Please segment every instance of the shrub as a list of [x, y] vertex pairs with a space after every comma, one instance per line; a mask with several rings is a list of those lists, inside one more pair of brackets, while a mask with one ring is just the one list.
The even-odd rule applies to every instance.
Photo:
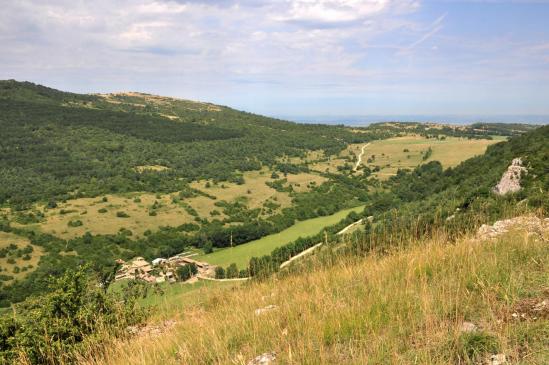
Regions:
[[481, 332], [463, 333], [458, 337], [453, 345], [456, 349], [456, 363], [475, 363], [482, 360], [487, 354], [499, 352], [499, 344], [496, 337], [487, 333], [480, 331]]
[[121, 218], [128, 218], [129, 216], [126, 212], [120, 211], [119, 210], [116, 214], [116, 217]]
[[130, 294], [123, 297], [113, 294], [107, 294], [106, 288], [100, 288], [97, 282], [90, 281], [86, 273], [86, 267], [75, 271], [69, 270], [61, 277], [50, 282], [51, 292], [28, 301], [25, 306], [20, 308], [17, 316], [3, 316], [0, 320], [0, 363], [21, 363], [44, 364], [76, 363], [79, 353], [90, 351], [102, 345], [108, 336], [120, 336], [124, 334], [126, 327], [140, 322], [145, 318], [146, 312], [136, 306], [136, 295]]
[[78, 227], [83, 225], [83, 222], [80, 220], [72, 220], [68, 222], [68, 226], [71, 227]]
[[107, 213], [108, 210], [106, 208], [102, 208], [97, 211], [102, 214], [104, 213]]
[[213, 247], [211, 242], [209, 241], [203, 246], [203, 250], [205, 254], [208, 254], [213, 252]]

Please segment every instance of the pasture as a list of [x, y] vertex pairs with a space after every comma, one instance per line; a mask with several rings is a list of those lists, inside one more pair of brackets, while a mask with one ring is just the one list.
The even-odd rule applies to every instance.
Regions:
[[[440, 161], [444, 168], [453, 167], [465, 160], [475, 156], [483, 154], [488, 146], [504, 140], [502, 137], [496, 137], [492, 140], [472, 140], [461, 138], [447, 137], [443, 140], [429, 139], [419, 136], [405, 136], [371, 142], [369, 146], [365, 148], [365, 152], [362, 161], [362, 166], [367, 166], [372, 169], [379, 165], [380, 171], [375, 174], [381, 179], [386, 179], [395, 174], [399, 168], [403, 168], [412, 169], [423, 163], [434, 161]], [[423, 158], [430, 147], [433, 152], [428, 159], [424, 160]]]
[[343, 219], [351, 212], [358, 212], [362, 210], [363, 206], [346, 209], [329, 216], [315, 218], [298, 222], [292, 226], [278, 233], [266, 236], [260, 239], [230, 248], [221, 249], [209, 254], [196, 256], [195, 259], [217, 265], [223, 266], [227, 266], [235, 262], [240, 270], [247, 267], [251, 257], [258, 257], [269, 254], [276, 248], [282, 246], [295, 240], [300, 237], [306, 237], [314, 235], [322, 231], [323, 228], [337, 223]]
[[[45, 214], [41, 222], [25, 226], [30, 229], [37, 229], [42, 232], [51, 234], [64, 239], [70, 239], [81, 236], [87, 232], [94, 234], [115, 234], [123, 229], [131, 230], [134, 238], [142, 237], [146, 230], [156, 231], [160, 226], [178, 226], [182, 224], [195, 222], [195, 218], [187, 211], [186, 205], [195, 210], [200, 218], [215, 219], [224, 219], [223, 209], [215, 205], [219, 201], [233, 202], [237, 200], [244, 201], [249, 209], [262, 208], [267, 201], [280, 206], [262, 215], [276, 214], [283, 208], [291, 206], [291, 198], [287, 192], [280, 192], [266, 185], [266, 182], [274, 181], [268, 169], [243, 173], [244, 184], [226, 182], [200, 181], [191, 183], [192, 187], [205, 193], [211, 197], [200, 195], [189, 198], [180, 199], [178, 191], [170, 194], [132, 193], [117, 195], [111, 194], [94, 198], [85, 198], [71, 199], [64, 203], [59, 202], [57, 208], [47, 208], [43, 206], [34, 207]], [[319, 185], [328, 179], [316, 174], [308, 173], [302, 173], [295, 175], [288, 175], [285, 187], [291, 186], [295, 191], [302, 192], [309, 190], [309, 184]]]
[[[132, 231], [134, 237], [140, 237], [147, 229], [154, 230], [161, 226], [176, 226], [194, 221], [194, 217], [187, 213], [182, 205], [172, 202], [172, 195], [166, 194], [157, 196], [147, 193], [137, 193], [126, 195], [105, 195], [106, 201], [101, 197], [93, 198], [82, 198], [70, 200], [65, 203], [60, 203], [57, 208], [44, 210], [45, 220], [36, 226], [42, 231], [66, 239], [82, 236], [86, 231], [95, 234], [115, 234], [124, 228]], [[149, 215], [156, 201], [155, 215]], [[125, 213], [127, 217], [119, 217], [119, 212]], [[80, 221], [81, 225], [69, 224]]]
[[[13, 279], [22, 279], [29, 273], [35, 270], [38, 265], [40, 258], [43, 254], [43, 250], [40, 246], [31, 245], [29, 239], [10, 233], [0, 232], [0, 250], [2, 250], [2, 254], [0, 258], [0, 275], [8, 275], [13, 277]], [[6, 280], [5, 283], [9, 283], [13, 280]], [[25, 252], [26, 249], [31, 252]], [[31, 249], [26, 248], [31, 246]]]

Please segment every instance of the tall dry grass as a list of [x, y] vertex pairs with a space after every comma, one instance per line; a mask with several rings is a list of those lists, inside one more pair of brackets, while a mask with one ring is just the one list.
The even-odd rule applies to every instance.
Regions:
[[[450, 245], [443, 233], [426, 242], [409, 242], [406, 247], [362, 258], [350, 257], [339, 258], [329, 267], [319, 264], [308, 274], [273, 278], [267, 281], [229, 290], [212, 289], [202, 303], [189, 306], [177, 313], [178, 325], [157, 337], [142, 336], [116, 342], [81, 362], [88, 365], [112, 364], [245, 364], [260, 353], [276, 351], [279, 364], [445, 364], [474, 363], [495, 352], [505, 353], [514, 363], [535, 364], [549, 364], [549, 320], [521, 321], [509, 320], [510, 309], [520, 300], [527, 297], [542, 297], [549, 286], [549, 245], [540, 239], [517, 230], [493, 242], [477, 242], [465, 237]], [[473, 335], [460, 332], [462, 321], [472, 321], [481, 329]], [[275, 304], [275, 309], [256, 316], [254, 310]]]

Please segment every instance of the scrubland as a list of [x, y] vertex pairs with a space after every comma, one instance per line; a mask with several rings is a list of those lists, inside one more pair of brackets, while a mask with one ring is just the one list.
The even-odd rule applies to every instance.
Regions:
[[[280, 275], [264, 282], [248, 284], [228, 290], [211, 288], [201, 296], [201, 301], [164, 312], [166, 316], [176, 320], [176, 325], [157, 337], [139, 336], [114, 343], [102, 353], [95, 353], [83, 362], [89, 364], [245, 364], [260, 353], [275, 352], [279, 364], [450, 364], [483, 363], [493, 354], [505, 354], [508, 362], [520, 364], [546, 364], [549, 360], [549, 319], [547, 307], [537, 312], [533, 308], [549, 298], [549, 249], [546, 236], [532, 235], [518, 229], [494, 240], [481, 241], [468, 237], [450, 243], [443, 233], [427, 241], [411, 242], [406, 247], [369, 255], [365, 258], [318, 255], [293, 268], [294, 275]], [[477, 328], [469, 332], [462, 329], [464, 322], [472, 322]], [[258, 316], [255, 311], [269, 306], [274, 306]]]

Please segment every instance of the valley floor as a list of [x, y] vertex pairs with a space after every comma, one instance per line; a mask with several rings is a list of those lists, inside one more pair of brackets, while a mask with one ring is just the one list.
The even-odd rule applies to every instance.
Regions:
[[164, 313], [162, 317], [173, 319], [175, 324], [158, 335], [146, 334], [132, 338], [126, 342], [117, 342], [103, 354], [87, 360], [86, 364], [246, 364], [262, 353], [274, 353], [278, 364], [451, 364], [482, 363], [505, 358], [507, 363], [526, 364], [549, 364], [549, 249], [547, 232], [532, 234], [516, 228], [494, 239], [464, 239], [451, 245], [442, 237], [381, 256], [370, 256], [366, 258], [336, 258], [337, 264], [327, 268], [314, 260], [304, 261], [310, 265], [302, 268], [304, 274], [277, 278], [261, 283], [252, 283], [230, 288], [211, 288], [203, 293], [202, 300]]

